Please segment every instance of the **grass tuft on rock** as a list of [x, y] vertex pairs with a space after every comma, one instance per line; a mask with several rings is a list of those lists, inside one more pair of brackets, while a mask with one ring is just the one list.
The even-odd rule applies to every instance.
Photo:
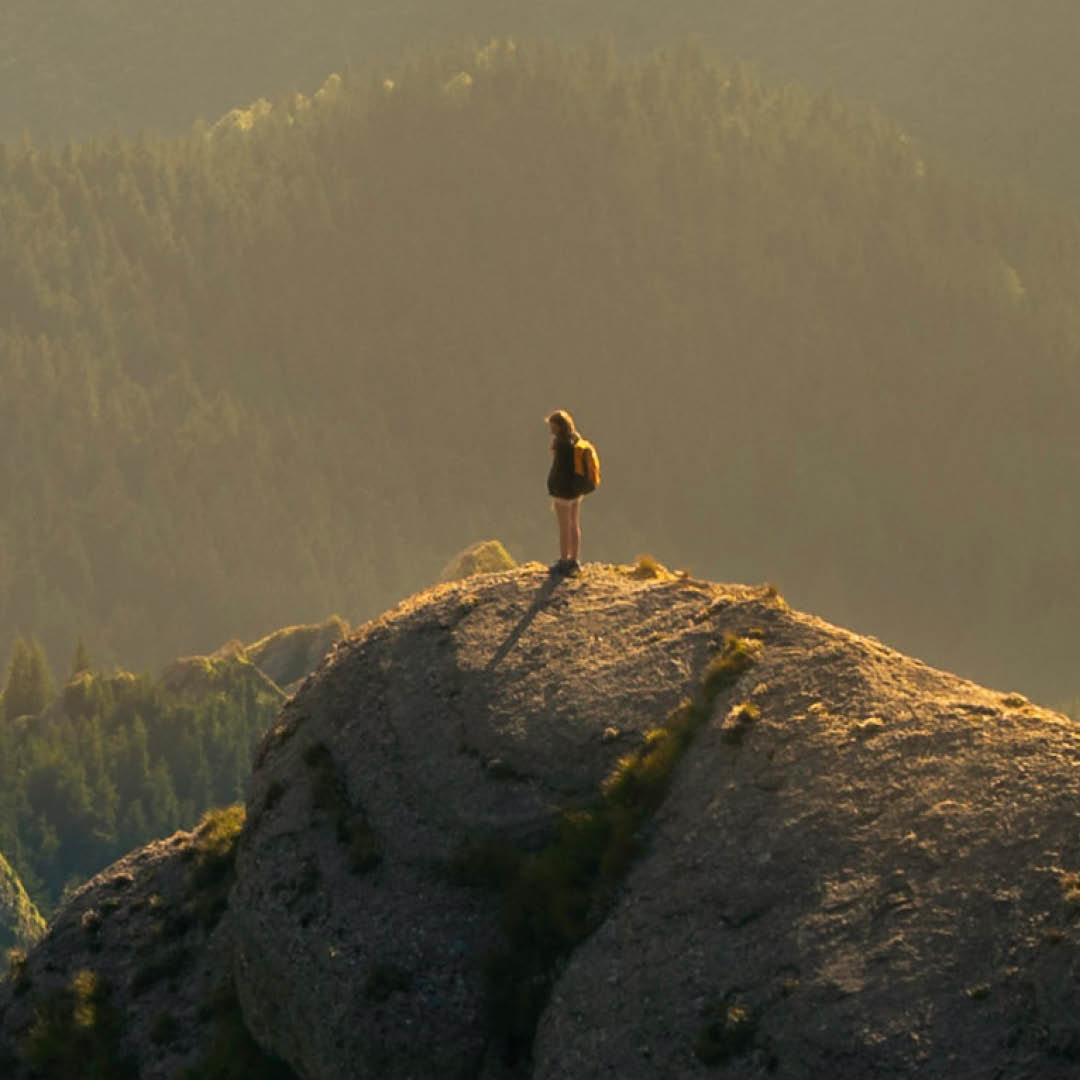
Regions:
[[6, 952], [7, 969], [7, 975], [11, 982], [13, 993], [17, 996], [22, 996], [31, 989], [32, 981], [29, 974], [28, 958], [26, 951], [17, 947], [13, 947]]
[[748, 731], [760, 717], [760, 708], [750, 701], [743, 701], [733, 706], [725, 718], [721, 726], [721, 738], [726, 742], [733, 745], [741, 744]]
[[694, 1050], [697, 1057], [704, 1065], [713, 1066], [720, 1065], [750, 1050], [754, 1042], [756, 1027], [752, 1014], [746, 1007], [733, 1000], [712, 1007], [707, 1011], [704, 1025], [695, 1043]]
[[560, 962], [595, 929], [641, 846], [643, 827], [665, 800], [675, 769], [700, 727], [709, 721], [716, 696], [730, 687], [758, 659], [761, 643], [728, 635], [719, 654], [707, 666], [697, 697], [684, 700], [670, 713], [665, 724], [648, 732], [636, 751], [619, 759], [592, 806], [562, 814], [556, 841], [537, 853], [519, 853], [501, 841], [472, 839], [461, 846], [448, 868], [453, 881], [499, 890], [503, 897], [502, 920], [506, 946], [489, 957], [485, 965], [489, 1029], [511, 1064], [528, 1057], [539, 1016], [545, 1006]]
[[192, 865], [190, 877], [191, 889], [183, 914], [186, 920], [196, 921], [209, 931], [216, 924], [227, 907], [227, 895], [233, 881], [237, 845], [246, 820], [246, 812], [243, 804], [237, 803], [228, 807], [206, 811], [194, 831], [191, 852]]
[[722, 649], [706, 666], [702, 680], [703, 689], [710, 701], [734, 684], [745, 671], [755, 663], [760, 651], [760, 643], [754, 640], [735, 636], [729, 632], [725, 636]]
[[33, 1021], [22, 1045], [23, 1055], [39, 1074], [48, 1077], [78, 1077], [82, 1080], [138, 1080], [138, 1071], [134, 1060], [122, 1052], [121, 1040], [123, 1024], [120, 1012], [111, 1004], [108, 985], [94, 971], [84, 969], [77, 972], [67, 987], [53, 992], [35, 1004]]
[[346, 847], [348, 866], [353, 873], [364, 874], [376, 868], [383, 859], [377, 837], [362, 809], [352, 804], [348, 796], [345, 783], [328, 747], [322, 743], [310, 745], [302, 754], [311, 778], [311, 795], [313, 808], [324, 813], [333, 822], [338, 840]]

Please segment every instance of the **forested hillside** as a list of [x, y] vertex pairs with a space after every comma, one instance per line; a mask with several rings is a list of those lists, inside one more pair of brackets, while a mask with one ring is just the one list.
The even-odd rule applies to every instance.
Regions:
[[[48, 912], [66, 887], [78, 884], [133, 848], [194, 824], [207, 809], [237, 801], [249, 774], [255, 742], [270, 723], [282, 700], [282, 692], [248, 661], [236, 655], [195, 658], [173, 667], [162, 680], [120, 671], [110, 675], [85, 669], [75, 670], [57, 695], [40, 687], [41, 655], [19, 640], [9, 662], [0, 707], [0, 853], [8, 857], [35, 901]], [[27, 652], [36, 663], [23, 666], [19, 658]]]
[[585, 558], [626, 558], [644, 549], [718, 579], [779, 580], [792, 600], [970, 675], [1052, 697], [1074, 691], [1075, 611], [1080, 595], [1077, 426], [1080, 329], [1080, 227], [952, 179], [885, 119], [791, 87], [762, 85], [743, 69], [714, 69], [689, 47], [633, 64], [597, 45], [576, 53], [542, 45], [430, 54], [381, 81], [331, 79], [317, 95], [233, 113], [205, 133], [169, 140], [108, 138], [50, 153], [16, 145], [0, 152], [0, 628], [38, 636], [52, 658], [68, 656], [79, 632], [95, 654], [139, 668], [330, 610], [366, 618], [436, 576], [449, 554], [480, 536], [500, 535], [515, 555], [554, 556], [554, 527], [544, 503], [547, 409], [567, 406], [601, 449], [606, 483], [586, 508]]
[[185, 132], [197, 116], [213, 118], [238, 102], [316, 87], [329, 70], [362, 69], [423, 45], [474, 36], [539, 35], [570, 41], [610, 32], [621, 48], [642, 50], [695, 34], [724, 61], [756, 59], [770, 77], [797, 80], [875, 103], [925, 141], [981, 169], [1073, 199], [1080, 188], [1080, 145], [1075, 137], [1080, 113], [1080, 68], [1074, 58], [1080, 35], [1080, 7], [1063, 0], [907, 0], [821, 0], [809, 5], [784, 0], [672, 0], [660, 6], [640, 0], [421, 0], [395, 5], [352, 0], [257, 3], [253, 0], [186, 0], [7, 0], [0, 12], [0, 138], [16, 139], [27, 130], [39, 141], [138, 130]]
[[0, 950], [6, 953], [11, 947], [25, 947], [35, 942], [44, 930], [44, 921], [26, 892], [20, 880], [2, 853], [0, 853]]

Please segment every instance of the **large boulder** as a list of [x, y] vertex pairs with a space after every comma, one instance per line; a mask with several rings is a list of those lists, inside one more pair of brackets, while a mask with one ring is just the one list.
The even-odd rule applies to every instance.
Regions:
[[304, 1077], [434, 1077], [474, 1075], [490, 1057], [484, 962], [501, 941], [500, 897], [455, 880], [454, 860], [466, 842], [498, 840], [518, 850], [534, 850], [551, 840], [561, 811], [590, 803], [614, 765], [691, 687], [717, 636], [706, 612], [716, 589], [667, 575], [638, 581], [618, 572], [590, 568], [580, 579], [559, 579], [535, 567], [474, 578], [424, 593], [367, 626], [337, 649], [286, 708], [262, 748], [248, 798], [251, 826], [239, 851], [233, 907], [244, 914], [237, 927], [237, 987], [251, 1032]]
[[76, 892], [39, 943], [0, 982], [0, 1075], [24, 1080], [104, 1073], [155, 1080], [261, 1076], [262, 1080], [700, 1078], [811, 1080], [898, 1076], [1060, 1080], [1075, 1077], [1080, 1059], [1080, 731], [1069, 718], [941, 672], [868, 639], [790, 610], [774, 589], [711, 585], [642, 560], [636, 569], [594, 566], [567, 580], [533, 565], [444, 585], [413, 598], [341, 642], [284, 707], [259, 748], [243, 832], [238, 809], [210, 815], [199, 828], [133, 853]]
[[[564, 581], [533, 566], [444, 586], [414, 598], [344, 641], [287, 705], [263, 744], [248, 796], [249, 828], [240, 846], [234, 892], [236, 984], [251, 1033], [306, 1079], [529, 1075], [547, 1080], [595, 1077], [864, 1077], [876, 1075], [1074, 1077], [1080, 1050], [1080, 842], [1075, 825], [1080, 785], [1080, 730], [1064, 717], [927, 667], [880, 644], [787, 609], [774, 590], [715, 586], [645, 568], [639, 576], [600, 566]], [[506, 948], [507, 898], [455, 873], [463, 850], [542, 852], [554, 841], [560, 816], [603, 799], [606, 779], [647, 742], [680, 698], [693, 691], [726, 632], [758, 639], [758, 663], [722, 692], [677, 768], [665, 801], [635, 835], [639, 855], [598, 913], [592, 936], [551, 960], [551, 990], [529, 1053], [506, 1059], [492, 1037], [491, 958]]]
[[712, 1075], [719, 1064], [725, 1077], [854, 1080], [882, 1076], [1075, 1079], [1080, 1059], [1080, 866], [1080, 730], [1071, 719], [931, 669], [882, 645], [803, 615], [783, 613], [771, 622], [751, 697], [761, 714], [740, 743], [728, 741], [722, 715], [699, 736], [656, 822], [649, 850], [627, 877], [621, 897], [595, 935], [576, 952], [555, 988], [534, 1043], [536, 1080], [576, 1080], [602, 1076], [675, 1078]]
[[261, 1053], [245, 1032], [232, 985], [231, 919], [227, 907], [236, 840], [243, 822], [242, 806], [208, 813], [195, 830], [176, 834], [132, 852], [81, 886], [55, 916], [43, 938], [29, 951], [12, 955], [8, 977], [0, 982], [0, 1075], [7, 1080], [70, 1080], [84, 1076], [106, 1076], [116, 1080], [194, 1080], [212, 1074], [217, 1055], [238, 1065], [248, 1061], [262, 1080], [286, 1080], [291, 1075]]

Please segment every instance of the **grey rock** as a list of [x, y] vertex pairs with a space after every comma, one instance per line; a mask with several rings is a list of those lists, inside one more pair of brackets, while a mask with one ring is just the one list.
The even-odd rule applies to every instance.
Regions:
[[[586, 1080], [593, 1077], [863, 1078], [908, 1075], [924, 1078], [1075, 1078], [1080, 1044], [1080, 934], [1065, 898], [1080, 857], [1075, 817], [1080, 793], [1080, 729], [1064, 716], [1033, 707], [1001, 716], [998, 695], [807, 616], [785, 613], [767, 633], [753, 698], [762, 714], [738, 747], [724, 741], [721, 714], [697, 739], [657, 820], [649, 851], [633, 868], [606, 922], [574, 955], [553, 992], [534, 1044], [534, 1080]], [[701, 1059], [723, 1041], [717, 1018], [733, 1003], [745, 1011], [752, 1032], [745, 1048], [711, 1067]]]
[[[57, 913], [41, 941], [29, 951], [18, 980], [0, 982], [0, 1074], [13, 1080], [40, 1076], [20, 1054], [39, 1012], [54, 995], [68, 989], [79, 971], [90, 971], [107, 989], [107, 1003], [122, 1016], [122, 1037], [115, 1049], [117, 1059], [131, 1058], [141, 1080], [171, 1080], [183, 1069], [196, 1065], [213, 1039], [214, 1020], [208, 1008], [221, 984], [231, 979], [231, 923], [229, 916], [198, 918], [192, 917], [192, 833], [182, 832], [132, 852], [84, 884]], [[163, 1024], [168, 1024], [169, 1038], [162, 1038]]]
[[[714, 630], [703, 616], [714, 590], [680, 580], [638, 582], [594, 566], [570, 582], [534, 566], [509, 573], [485, 575], [424, 593], [368, 626], [337, 650], [297, 694], [264, 744], [248, 797], [250, 829], [241, 845], [233, 906], [238, 913], [236, 982], [251, 1032], [306, 1078], [475, 1076], [489, 1057], [483, 981], [484, 958], [500, 944], [500, 900], [492, 893], [456, 883], [448, 866], [466, 839], [498, 837], [526, 849], [546, 842], [562, 809], [588, 804], [628, 743], [610, 738], [609, 727], [639, 740], [689, 690], [709, 651]], [[351, 821], [359, 820], [377, 854], [358, 871], [350, 865]], [[383, 973], [396, 974], [384, 994]]]

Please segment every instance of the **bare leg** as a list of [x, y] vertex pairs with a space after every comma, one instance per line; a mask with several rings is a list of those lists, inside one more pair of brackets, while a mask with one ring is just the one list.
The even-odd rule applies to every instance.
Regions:
[[558, 520], [560, 548], [560, 559], [565, 560], [570, 558], [571, 542], [571, 521], [572, 505], [557, 500], [554, 504], [555, 512]]
[[580, 509], [582, 500], [578, 499], [573, 502], [569, 508], [567, 547], [567, 557], [574, 561], [578, 561], [581, 547]]

